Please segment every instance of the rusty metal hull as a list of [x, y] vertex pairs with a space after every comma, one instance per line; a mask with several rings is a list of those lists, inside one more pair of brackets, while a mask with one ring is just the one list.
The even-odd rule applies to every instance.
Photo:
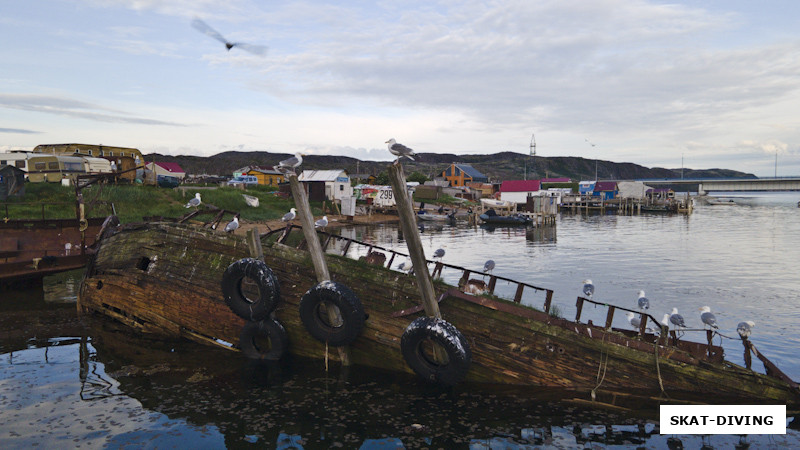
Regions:
[[5, 288], [38, 280], [47, 275], [68, 270], [84, 267], [88, 259], [87, 248], [93, 245], [105, 218], [89, 218], [86, 223], [86, 228], [83, 232], [78, 219], [40, 219], [0, 221], [0, 287]]
[[[468, 340], [472, 351], [472, 364], [466, 377], [467, 382], [513, 385], [544, 386], [629, 395], [636, 394], [688, 399], [712, 393], [715, 402], [724, 400], [781, 403], [797, 406], [800, 402], [800, 391], [793, 382], [768, 376], [722, 360], [722, 349], [705, 344], [657, 342], [654, 336], [637, 337], [631, 333], [562, 319], [519, 304], [497, 298], [464, 294], [452, 286], [436, 282], [443, 318], [457, 327]], [[250, 255], [246, 242], [238, 237], [184, 225], [161, 223], [123, 227], [102, 241], [94, 261], [89, 265], [79, 296], [79, 311], [102, 313], [144, 332], [187, 337], [211, 344], [232, 343], [235, 350], [245, 320], [233, 314], [224, 302], [221, 287], [222, 273], [230, 263]], [[414, 277], [373, 264], [334, 255], [325, 256], [333, 280], [349, 286], [360, 299], [368, 316], [363, 332], [349, 348], [353, 364], [412, 373], [401, 354], [400, 339], [409, 322], [422, 315]], [[326, 352], [326, 345], [308, 335], [297, 312], [301, 296], [317, 282], [308, 252], [276, 242], [273, 237], [262, 237], [264, 260], [279, 279], [282, 300], [274, 314], [287, 330], [290, 352], [301, 357], [338, 359], [337, 352]]]

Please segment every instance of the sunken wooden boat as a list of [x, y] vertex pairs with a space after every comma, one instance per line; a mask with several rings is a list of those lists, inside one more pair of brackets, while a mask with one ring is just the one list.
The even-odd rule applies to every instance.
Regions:
[[[481, 296], [464, 293], [476, 284], [470, 277], [478, 271], [430, 261], [434, 277], [444, 270], [461, 270], [460, 287], [434, 282], [442, 317], [464, 337], [468, 364], [455, 364], [447, 358], [417, 355], [443, 371], [462, 371], [463, 382], [573, 389], [611, 403], [625, 397], [694, 400], [788, 404], [791, 412], [800, 405], [800, 388], [745, 340], [746, 355], [755, 354], [765, 365], [766, 374], [723, 360], [723, 349], [708, 342], [699, 343], [675, 338], [666, 330], [652, 335], [644, 326], [658, 323], [646, 313], [638, 331], [611, 328], [613, 314], [627, 309], [596, 303], [609, 308], [606, 325], [581, 322], [582, 305], [593, 300], [578, 298], [578, 316], [572, 321], [549, 314], [553, 291], [491, 274]], [[235, 350], [256, 347], [273, 359], [276, 347], [287, 356], [337, 360], [341, 355], [316, 338], [305, 328], [301, 302], [317, 285], [311, 257], [299, 227], [288, 227], [248, 239], [192, 225], [162, 222], [124, 225], [105, 231], [83, 281], [78, 300], [79, 311], [104, 314], [143, 332], [186, 338]], [[410, 323], [424, 315], [414, 277], [388, 268], [406, 255], [352, 239], [317, 231], [333, 281], [349, 288], [360, 301], [365, 319], [348, 348], [350, 364], [413, 373], [402, 345]], [[273, 292], [280, 299], [269, 318], [255, 322], [234, 313], [224, 294], [226, 270], [261, 251], [263, 263], [277, 282]], [[282, 327], [284, 335], [268, 334], [270, 343], [254, 344], [253, 323], [261, 325], [272, 320]], [[515, 298], [507, 300], [492, 296], [496, 282], [517, 283]], [[532, 290], [543, 299], [541, 311], [520, 303], [524, 292]], [[246, 295], [254, 303], [268, 286], [261, 285], [257, 295]], [[246, 277], [235, 288], [244, 293]], [[353, 253], [364, 255], [358, 260], [346, 256]]]

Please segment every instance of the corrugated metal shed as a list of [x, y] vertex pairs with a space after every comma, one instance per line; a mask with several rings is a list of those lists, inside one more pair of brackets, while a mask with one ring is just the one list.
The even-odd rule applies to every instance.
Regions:
[[298, 178], [298, 181], [305, 182], [315, 182], [319, 181], [324, 182], [335, 182], [340, 177], [347, 177], [346, 171], [342, 169], [334, 170], [304, 170]]

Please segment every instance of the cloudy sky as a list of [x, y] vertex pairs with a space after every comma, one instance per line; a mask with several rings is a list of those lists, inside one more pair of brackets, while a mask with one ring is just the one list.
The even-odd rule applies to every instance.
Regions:
[[[74, 142], [136, 147], [147, 153], [210, 155], [228, 150], [258, 150], [346, 155], [373, 160], [390, 159], [383, 142], [392, 137], [420, 152], [468, 154], [507, 151], [527, 153], [533, 134], [539, 156], [573, 156], [639, 164], [649, 167], [729, 168], [767, 176], [778, 176], [800, 175], [800, 3], [794, 1], [705, 0], [669, 2], [632, 0], [379, 1], [318, 1], [178, 0], [0, 0], [0, 148], [31, 148], [37, 144]], [[262, 57], [235, 47], [231, 50], [190, 25], [195, 17], [203, 20], [231, 41], [268, 46]]]

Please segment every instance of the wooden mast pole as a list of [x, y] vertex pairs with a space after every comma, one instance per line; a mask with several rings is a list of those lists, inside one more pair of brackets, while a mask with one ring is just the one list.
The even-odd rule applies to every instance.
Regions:
[[405, 175], [401, 164], [397, 163], [389, 166], [388, 172], [397, 206], [401, 229], [406, 239], [418, 286], [422, 300], [422, 304], [427, 315], [441, 319], [441, 315], [436, 299], [431, 277], [428, 271], [427, 263], [418, 230], [412, 204], [407, 191]]
[[[316, 232], [313, 217], [309, 203], [308, 197], [303, 187], [298, 180], [296, 174], [292, 174], [288, 176], [290, 183], [292, 193], [297, 209], [297, 214], [300, 220], [303, 232], [316, 274], [318, 283], [331, 280], [323, 250]], [[337, 347], [342, 365], [347, 366], [351, 365], [350, 355], [347, 347]], [[336, 308], [326, 308], [328, 313], [330, 323], [342, 323], [340, 311]]]

